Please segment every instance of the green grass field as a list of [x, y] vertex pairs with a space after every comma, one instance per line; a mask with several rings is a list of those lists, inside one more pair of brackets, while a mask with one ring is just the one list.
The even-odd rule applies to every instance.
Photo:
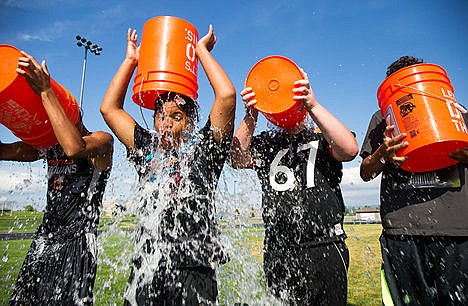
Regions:
[[[262, 276], [263, 244], [263, 227], [246, 227], [239, 229], [223, 229], [223, 235], [230, 247], [231, 261], [219, 269], [219, 305], [231, 305], [241, 302], [250, 301], [250, 305], [257, 304], [264, 304], [264, 300], [255, 304], [265, 293]], [[99, 259], [97, 277], [95, 284], [95, 305], [122, 305], [123, 297], [129, 272], [129, 264], [132, 253], [132, 242], [129, 232], [122, 230], [131, 227], [133, 223], [131, 218], [122, 219], [117, 223], [110, 219], [102, 218], [100, 226], [104, 231], [99, 237]], [[364, 224], [362, 225], [346, 225], [345, 229], [348, 235], [347, 243], [350, 251], [350, 257], [348, 305], [381, 305], [380, 296], [380, 268], [381, 258], [378, 238], [381, 231], [381, 224]], [[0, 262], [0, 305], [7, 305], [13, 287], [22, 262], [32, 240], [10, 240], [0, 242], [0, 250], [2, 258]], [[12, 215], [0, 215], [0, 233], [13, 232], [33, 232], [41, 220], [43, 215], [39, 213], [16, 212]]]

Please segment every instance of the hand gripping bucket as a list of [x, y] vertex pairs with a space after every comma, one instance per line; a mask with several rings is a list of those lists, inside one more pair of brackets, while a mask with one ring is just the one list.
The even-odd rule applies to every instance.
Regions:
[[[0, 123], [6, 127], [16, 136], [26, 143], [38, 148], [45, 148], [58, 143], [54, 133], [47, 114], [43, 106], [40, 96], [33, 91], [27, 82], [24, 76], [20, 75], [15, 71], [18, 65], [18, 58], [22, 56], [18, 49], [10, 45], [0, 44]], [[75, 98], [61, 85], [50, 78], [51, 86], [67, 115], [74, 124], [78, 121], [79, 115], [79, 107]]]
[[253, 106], [260, 112], [272, 123], [282, 128], [293, 128], [305, 119], [307, 112], [302, 103], [300, 103], [294, 100], [292, 90], [294, 87], [294, 82], [304, 78], [300, 69], [295, 63], [286, 57], [278, 56], [270, 56], [262, 59], [254, 65], [250, 71], [246, 80], [246, 87], [251, 87], [256, 94], [255, 98], [258, 102]]
[[457, 161], [448, 157], [454, 150], [468, 146], [468, 132], [460, 110], [454, 106], [456, 102], [453, 88], [445, 70], [440, 66], [433, 64], [417, 64], [397, 71], [385, 79], [378, 89], [377, 96], [381, 112], [386, 121], [387, 125], [395, 125], [394, 136], [404, 132], [408, 134], [405, 140], [409, 143], [408, 147], [398, 151], [397, 156], [408, 156], [407, 161], [401, 166], [403, 170], [414, 172], [423, 172], [441, 169], [456, 164]]
[[198, 40], [198, 31], [192, 24], [180, 18], [169, 16], [159, 16], [149, 20], [144, 24], [137, 71], [134, 81], [132, 100], [137, 104], [149, 109], [154, 109], [154, 102], [159, 95], [167, 91], [177, 92], [196, 100], [198, 96], [197, 92], [198, 88], [197, 78], [198, 62], [195, 52], [196, 45]]

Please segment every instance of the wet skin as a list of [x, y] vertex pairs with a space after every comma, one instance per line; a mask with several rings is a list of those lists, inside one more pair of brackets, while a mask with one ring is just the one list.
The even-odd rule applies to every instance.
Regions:
[[172, 101], [168, 101], [163, 104], [162, 108], [155, 113], [154, 118], [154, 126], [158, 136], [160, 140], [160, 143], [165, 150], [170, 150], [179, 147], [180, 145], [183, 132], [188, 129], [189, 125], [189, 119], [186, 113], [178, 106], [176, 102]]

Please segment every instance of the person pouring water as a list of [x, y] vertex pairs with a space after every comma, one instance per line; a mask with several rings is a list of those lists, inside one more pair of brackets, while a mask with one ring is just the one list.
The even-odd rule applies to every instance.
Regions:
[[[239, 169], [252, 168], [256, 171], [262, 187], [262, 204], [265, 229], [264, 254], [264, 268], [268, 286], [278, 298], [290, 305], [346, 305], [347, 289], [347, 271], [349, 264], [349, 255], [345, 240], [346, 236], [343, 228], [344, 204], [339, 185], [342, 175], [342, 162], [352, 160], [359, 150], [354, 135], [316, 99], [306, 74], [302, 71], [303, 79], [295, 81], [290, 97], [305, 109], [310, 117], [317, 125], [318, 129], [307, 123], [305, 119], [290, 128], [268, 130], [253, 137], [258, 117], [257, 103], [261, 102], [251, 87], [247, 87], [240, 93], [247, 109], [246, 113], [235, 133], [230, 153], [230, 161], [232, 166]], [[272, 79], [281, 79], [279, 72]]]
[[[125, 298], [125, 304], [152, 305], [183, 305], [216, 304], [217, 296], [216, 267], [228, 259], [219, 241], [215, 220], [214, 196], [219, 177], [228, 153], [233, 131], [236, 99], [235, 88], [225, 72], [210, 52], [215, 46], [216, 38], [211, 24], [208, 33], [197, 42], [196, 54], [206, 73], [214, 92], [214, 100], [207, 122], [201, 130], [196, 131], [198, 116], [197, 102], [187, 96], [170, 91], [160, 94], [154, 102], [154, 133], [142, 128], [123, 107], [126, 91], [133, 73], [139, 63], [139, 50], [136, 31], [129, 29], [127, 35], [128, 44], [125, 58], [110, 84], [101, 105], [101, 112], [107, 124], [127, 149], [128, 155], [139, 175], [142, 198], [139, 202], [135, 252]], [[144, 195], [150, 189], [150, 196]]]
[[[467, 284], [468, 266], [468, 147], [463, 147], [445, 154], [454, 161], [451, 166], [431, 171], [414, 172], [402, 169], [410, 160], [408, 156], [400, 154], [412, 141], [416, 141], [410, 133], [399, 133], [396, 125], [387, 123], [379, 109], [372, 115], [360, 154], [362, 161], [360, 168], [360, 176], [365, 181], [374, 180], [380, 173], [380, 211], [383, 229], [380, 239], [382, 255], [382, 291], [383, 305], [468, 305], [468, 288]], [[388, 66], [384, 83], [394, 77], [404, 79], [405, 72], [423, 66], [423, 60], [412, 56], [402, 56]], [[452, 123], [450, 118], [441, 116], [431, 121], [432, 125], [441, 129]], [[461, 105], [454, 104], [463, 123], [468, 122], [468, 113]], [[409, 99], [425, 98], [411, 88]], [[432, 78], [431, 74], [417, 75], [420, 82], [426, 78]], [[446, 149], [439, 145], [433, 152], [441, 157], [439, 150]], [[426, 154], [419, 159], [430, 161], [431, 157]], [[414, 89], [424, 88], [423, 84], [415, 84]], [[435, 103], [446, 103], [445, 99], [436, 99]], [[430, 109], [432, 103], [425, 102]]]
[[48, 116], [58, 143], [48, 148], [38, 149], [22, 141], [11, 143], [0, 143], [0, 160], [31, 162], [41, 159], [46, 160], [48, 168], [47, 203], [44, 213], [43, 221], [38, 228], [18, 276], [17, 282], [10, 300], [10, 305], [93, 305], [93, 290], [97, 265], [97, 249], [96, 238], [99, 219], [99, 209], [111, 167], [113, 151], [113, 137], [108, 133], [100, 131], [90, 132], [85, 128], [80, 117], [75, 124], [70, 120], [51, 87], [49, 72], [44, 60], [41, 65], [29, 54], [22, 52], [18, 62], [17, 73], [25, 77], [28, 83], [35, 93], [40, 96], [42, 104]]

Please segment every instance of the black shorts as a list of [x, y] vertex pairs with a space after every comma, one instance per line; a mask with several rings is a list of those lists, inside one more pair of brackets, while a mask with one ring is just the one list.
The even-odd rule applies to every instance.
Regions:
[[468, 305], [468, 237], [416, 236], [387, 235], [383, 233], [380, 238], [383, 263], [382, 295], [384, 299], [384, 305], [386, 305], [386, 298], [391, 299], [394, 305]]
[[132, 304], [142, 305], [216, 305], [218, 292], [215, 270], [207, 267], [195, 267], [179, 268], [169, 267], [161, 265], [152, 277], [152, 282], [146, 283], [140, 280], [135, 280], [135, 265], [130, 274], [129, 284], [136, 281], [136, 290], [132, 293], [134, 296], [127, 296], [125, 300], [125, 305], [134, 305]]
[[275, 296], [285, 301], [289, 305], [331, 305], [335, 306], [346, 305], [347, 295], [347, 272], [349, 265], [349, 251], [344, 241], [339, 241], [310, 247], [291, 250], [282, 250], [278, 252], [265, 253], [265, 272], [268, 286], [272, 291]]
[[53, 242], [46, 238], [36, 237], [33, 241], [19, 273], [13, 293], [10, 299], [10, 305], [93, 305], [93, 290], [97, 266], [97, 252], [96, 235], [92, 233], [86, 233], [74, 239], [60, 242]]

